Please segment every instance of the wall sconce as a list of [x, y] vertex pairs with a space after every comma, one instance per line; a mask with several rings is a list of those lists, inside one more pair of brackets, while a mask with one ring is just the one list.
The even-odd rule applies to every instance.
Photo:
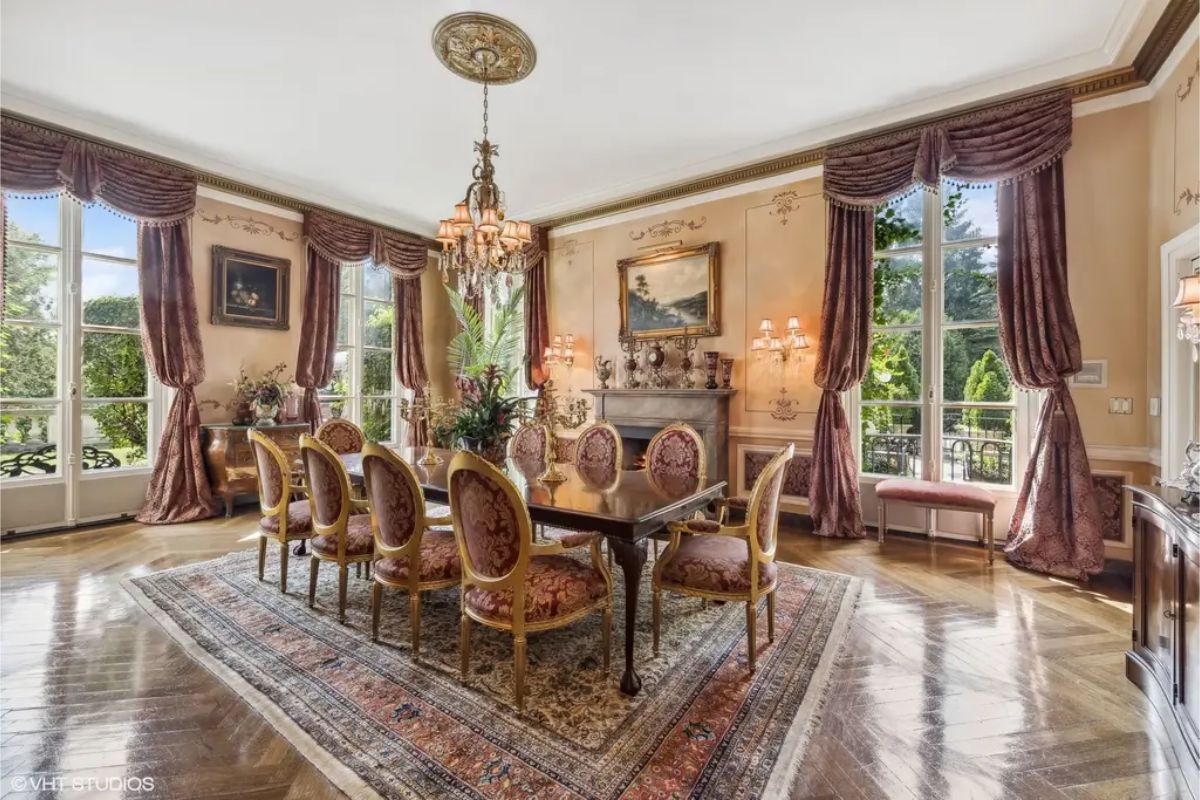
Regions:
[[1177, 332], [1177, 339], [1191, 343], [1193, 362], [1200, 361], [1200, 273], [1197, 273], [1180, 278], [1177, 296], [1173, 303], [1173, 307], [1180, 310]]
[[563, 365], [570, 367], [574, 361], [574, 338], [572, 334], [554, 336], [552, 345], [545, 348], [544, 355], [544, 361], [548, 366]]
[[786, 335], [782, 337], [776, 336], [772, 320], [766, 318], [762, 319], [759, 329], [761, 336], [752, 339], [751, 349], [759, 360], [768, 360], [781, 364], [786, 363], [791, 359], [802, 360], [805, 352], [810, 346], [796, 316], [788, 316], [786, 324]]

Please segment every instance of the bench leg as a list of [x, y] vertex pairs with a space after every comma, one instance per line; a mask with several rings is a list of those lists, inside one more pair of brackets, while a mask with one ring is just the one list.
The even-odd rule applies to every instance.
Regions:
[[985, 516], [986, 543], [987, 553], [987, 561], [990, 566], [994, 561], [994, 523], [993, 514], [989, 512]]
[[933, 519], [933, 512], [932, 508], [928, 507], [925, 509], [927, 537], [931, 541], [935, 539], [935, 535]]
[[879, 509], [878, 514], [878, 532], [877, 530], [878, 541], [880, 544], [884, 543], [887, 525], [887, 505], [883, 502], [878, 502]]

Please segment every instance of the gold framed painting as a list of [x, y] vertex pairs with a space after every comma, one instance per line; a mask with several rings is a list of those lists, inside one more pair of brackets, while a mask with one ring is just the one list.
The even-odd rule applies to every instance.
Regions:
[[701, 336], [720, 336], [720, 309], [719, 242], [676, 248], [647, 255], [624, 259], [618, 261], [621, 328], [621, 338], [651, 339], [682, 335]]
[[289, 283], [290, 263], [288, 259], [257, 254], [216, 245], [212, 248], [212, 323], [216, 325], [230, 325], [285, 330], [289, 329]]

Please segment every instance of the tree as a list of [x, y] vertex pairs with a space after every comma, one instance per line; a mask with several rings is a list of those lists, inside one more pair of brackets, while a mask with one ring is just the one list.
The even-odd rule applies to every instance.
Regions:
[[[1006, 402], [1012, 399], [1012, 386], [1003, 364], [995, 352], [989, 349], [972, 366], [965, 386], [964, 399], [970, 402]], [[1001, 434], [1006, 438], [1011, 432], [1011, 417], [1008, 411], [998, 413], [988, 409], [972, 408], [965, 412], [964, 417], [971, 428]]]
[[[57, 332], [52, 329], [5, 323], [0, 328], [0, 396], [7, 398], [28, 398], [53, 397], [57, 392], [57, 367], [58, 349]], [[8, 319], [51, 320], [55, 315], [55, 303], [52, 295], [45, 291], [47, 286], [55, 283], [57, 265], [54, 259], [32, 250], [10, 245], [5, 254], [5, 293], [6, 315]], [[27, 442], [33, 429], [35, 416], [43, 420], [38, 430], [44, 430], [45, 415], [39, 412], [31, 414], [4, 413], [0, 418], [0, 442], [14, 437], [18, 442]], [[6, 228], [7, 241], [41, 242], [39, 237], [8, 221]]]
[[[148, 389], [146, 365], [140, 335], [135, 333], [86, 331], [83, 338], [82, 369], [84, 397], [143, 397]], [[91, 407], [88, 412], [111, 448], [129, 449], [128, 458], [133, 461], [140, 461], [146, 454], [148, 422], [147, 406], [140, 402], [121, 403], [115, 402]], [[87, 324], [120, 328], [139, 328], [139, 299], [131, 296], [100, 296], [83, 303], [83, 317]]]

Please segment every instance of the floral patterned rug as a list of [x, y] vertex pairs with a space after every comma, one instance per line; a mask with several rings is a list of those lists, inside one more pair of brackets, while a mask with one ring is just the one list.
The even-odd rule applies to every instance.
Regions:
[[[859, 592], [857, 578], [781, 563], [776, 642], [766, 642], [765, 602], [760, 610], [758, 671], [751, 677], [745, 667], [745, 617], [743, 604], [706, 605], [696, 599], [664, 594], [664, 634], [659, 658], [651, 650], [649, 564], [639, 612], [637, 663], [644, 686], [636, 699], [621, 694], [624, 589], [616, 572], [612, 664], [606, 676], [601, 668], [599, 613], [565, 629], [529, 636], [526, 713], [518, 715], [513, 704], [511, 636], [473, 625], [472, 672], [464, 684], [458, 672], [458, 590], [428, 593], [422, 604], [421, 659], [411, 658], [407, 597], [386, 590], [379, 643], [370, 642], [368, 604], [371, 582], [351, 575], [346, 625], [336, 622], [336, 567], [322, 565], [315, 610], [306, 604], [308, 558], [291, 559], [288, 595], [281, 595], [276, 582], [256, 580], [256, 553], [247, 551], [130, 580], [127, 589], [191, 654], [243, 696], [341, 789], [353, 797], [446, 798], [603, 798], [679, 796], [726, 798], [786, 795]], [[278, 574], [271, 548], [266, 575]]]

